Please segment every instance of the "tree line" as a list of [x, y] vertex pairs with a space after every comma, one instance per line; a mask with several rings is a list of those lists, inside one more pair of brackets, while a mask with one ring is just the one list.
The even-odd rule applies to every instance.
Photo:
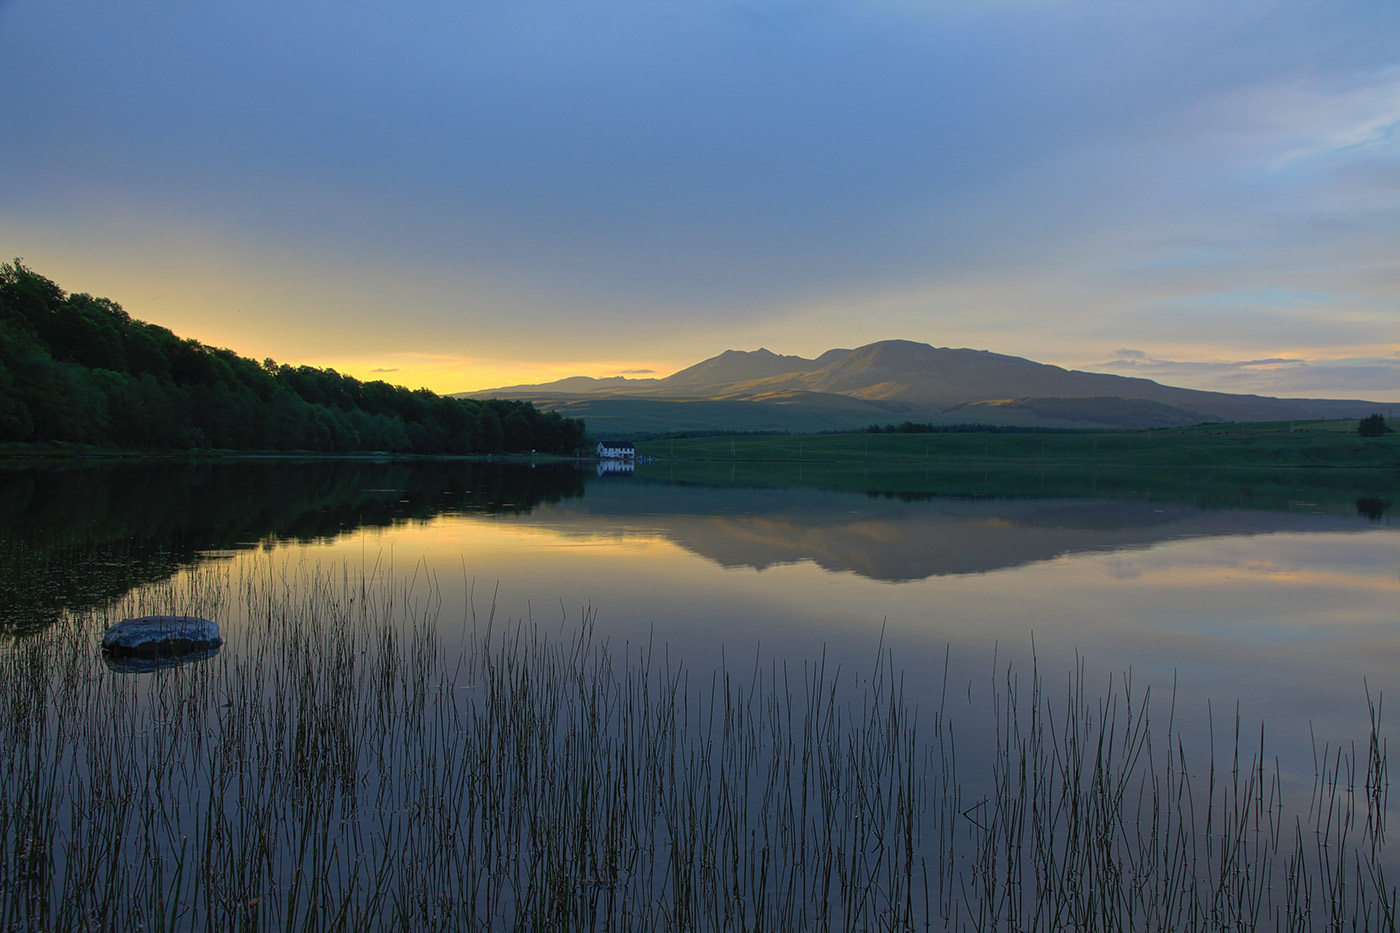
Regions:
[[585, 422], [540, 410], [528, 401], [457, 399], [377, 381], [364, 382], [330, 369], [254, 360], [177, 335], [166, 328], [134, 319], [116, 302], [82, 293], [70, 294], [18, 260], [0, 265], [0, 442], [63, 442], [118, 447], [339, 452], [374, 451], [422, 454], [458, 454], [532, 451], [569, 453], [585, 444]]
[[862, 430], [832, 433], [899, 433], [903, 434], [990, 433], [1024, 434], [1029, 433], [1052, 434], [1074, 434], [1102, 432], [1107, 429], [1095, 428], [1076, 428], [1020, 425], [1003, 425], [983, 423], [956, 423], [950, 424], [916, 423], [907, 420], [899, 424], [871, 424]]

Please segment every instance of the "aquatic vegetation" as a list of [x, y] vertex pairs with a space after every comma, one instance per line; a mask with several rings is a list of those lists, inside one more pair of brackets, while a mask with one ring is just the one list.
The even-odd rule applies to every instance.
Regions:
[[[1082, 668], [1068, 673], [1064, 692], [1047, 690], [1040, 671], [1003, 674], [979, 739], [991, 749], [989, 765], [963, 748], [943, 710], [917, 710], [904, 701], [904, 674], [884, 647], [867, 670], [821, 658], [694, 672], [657, 644], [613, 644], [596, 636], [591, 615], [550, 625], [496, 620], [491, 611], [444, 621], [434, 579], [273, 561], [210, 565], [0, 646], [0, 929], [379, 929], [836, 930], [1281, 929], [1394, 928], [1397, 899], [1384, 849], [1389, 777], [1379, 697], [1370, 705], [1371, 733], [1360, 746], [1320, 744], [1311, 798], [1286, 801], [1279, 766], [1237, 720], [1218, 754], [1214, 735], [1203, 759], [1177, 729], [1174, 699], [1161, 725], [1128, 680], [1097, 697]], [[96, 645], [109, 621], [145, 613], [195, 614], [226, 621], [227, 645], [210, 659], [135, 676], [103, 666]]]

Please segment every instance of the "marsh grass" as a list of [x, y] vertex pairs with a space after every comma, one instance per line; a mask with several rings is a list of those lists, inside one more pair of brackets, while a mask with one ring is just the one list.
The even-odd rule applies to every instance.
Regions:
[[[1363, 747], [1320, 742], [1310, 799], [1284, 802], [1279, 766], [1237, 717], [1210, 736], [1203, 757], [1176, 727], [1174, 701], [1159, 729], [1130, 680], [1093, 693], [1082, 665], [1054, 692], [1031, 670], [1028, 692], [1009, 669], [974, 727], [993, 740], [990, 767], [967, 768], [943, 709], [915, 710], [891, 651], [881, 646], [859, 670], [850, 661], [759, 661], [697, 674], [651, 643], [614, 645], [596, 634], [591, 612], [553, 626], [469, 612], [458, 630], [442, 623], [438, 583], [426, 573], [267, 562], [210, 566], [2, 646], [0, 930], [343, 929], [716, 930], [1393, 929], [1397, 898], [1384, 855], [1388, 779], [1380, 700], [1367, 697], [1371, 729]], [[104, 625], [128, 615], [176, 611], [223, 620], [227, 645], [211, 659], [135, 677], [108, 672], [95, 652]]]
[[1031, 674], [1028, 703], [1011, 672], [995, 701], [997, 747], [991, 791], [962, 812], [972, 825], [962, 897], [973, 929], [1216, 930], [1392, 930], [1396, 920], [1396, 888], [1388, 879], [1383, 854], [1389, 783], [1379, 703], [1367, 696], [1371, 727], [1364, 756], [1352, 745], [1314, 747], [1312, 789], [1307, 801], [1285, 801], [1280, 763], [1268, 757], [1263, 724], [1251, 735], [1237, 713], [1224, 723], [1208, 710], [1205, 755], [1188, 755], [1193, 739], [1176, 729], [1176, 700], [1173, 696], [1164, 732], [1152, 729], [1147, 691], [1136, 693], [1129, 678], [1096, 701], [1087, 696], [1082, 661], [1058, 702], [1048, 695], [1037, 671]]

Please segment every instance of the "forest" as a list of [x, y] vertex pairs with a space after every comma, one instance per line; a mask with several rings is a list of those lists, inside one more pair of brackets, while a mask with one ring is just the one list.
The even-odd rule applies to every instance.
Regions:
[[457, 399], [377, 381], [364, 382], [330, 369], [254, 360], [177, 335], [166, 328], [134, 319], [117, 302], [83, 293], [71, 294], [18, 260], [0, 265], [0, 443], [68, 443], [120, 448], [300, 451], [335, 453], [378, 451], [406, 454], [459, 454], [538, 451], [568, 455], [585, 443], [585, 422], [540, 410], [528, 401]]

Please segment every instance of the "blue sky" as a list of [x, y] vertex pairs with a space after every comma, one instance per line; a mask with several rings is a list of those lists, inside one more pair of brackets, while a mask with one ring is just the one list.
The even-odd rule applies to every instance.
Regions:
[[1400, 399], [1400, 4], [1370, 0], [1332, 3], [1042, 0], [709, 3], [704, 0], [398, 3], [357, 0], [223, 2], [0, 0], [0, 249], [72, 289], [116, 298], [134, 315], [242, 353], [452, 391], [580, 374], [667, 373], [732, 347], [806, 355], [892, 337], [989, 350], [1226, 392]]

